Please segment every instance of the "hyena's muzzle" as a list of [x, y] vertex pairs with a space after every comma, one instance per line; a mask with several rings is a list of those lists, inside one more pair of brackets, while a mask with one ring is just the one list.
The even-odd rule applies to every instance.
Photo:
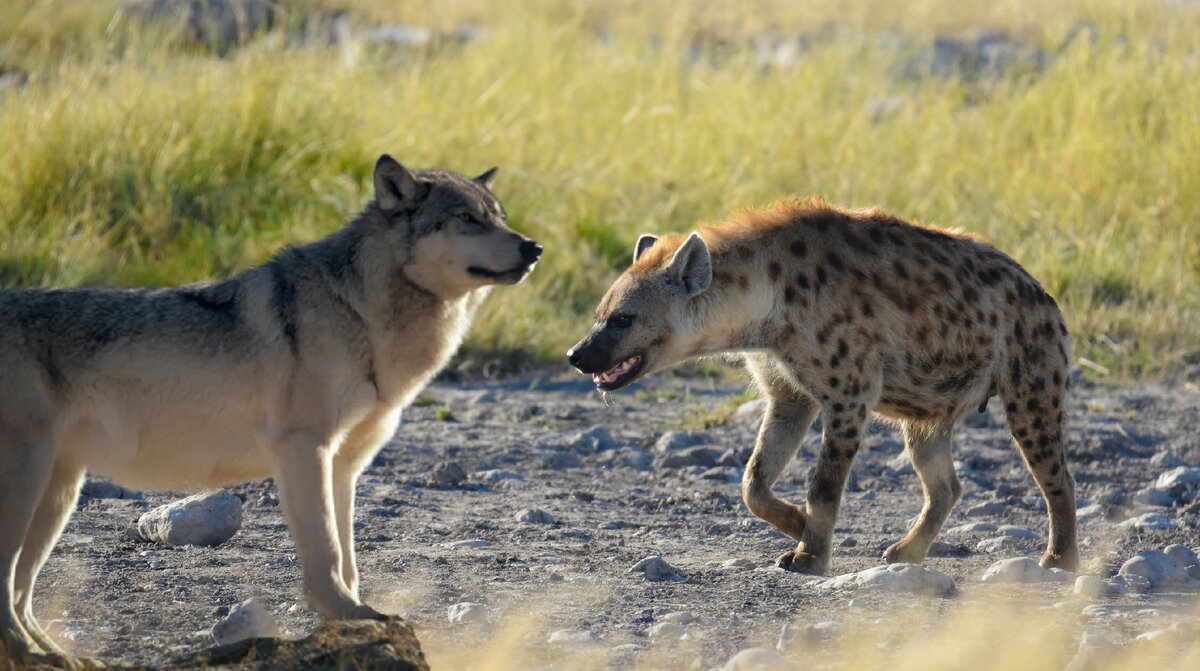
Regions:
[[591, 374], [596, 387], [603, 391], [611, 391], [622, 388], [636, 379], [644, 367], [645, 361], [644, 354], [622, 352], [622, 339], [614, 331], [621, 328], [607, 323], [597, 323], [580, 342], [568, 350], [567, 356], [570, 364], [585, 374]]

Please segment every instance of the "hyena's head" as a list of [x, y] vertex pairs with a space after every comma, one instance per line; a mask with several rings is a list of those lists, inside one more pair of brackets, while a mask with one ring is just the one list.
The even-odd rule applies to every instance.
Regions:
[[633, 265], [615, 281], [596, 310], [596, 322], [586, 336], [567, 352], [569, 363], [585, 374], [591, 374], [598, 390], [609, 391], [624, 387], [642, 375], [691, 357], [696, 327], [689, 308], [689, 301], [705, 291], [712, 282], [712, 261], [709, 249], [699, 234], [694, 233], [681, 243], [677, 240], [659, 242], [654, 236], [644, 235], [636, 242]]
[[410, 171], [390, 156], [384, 154], [377, 162], [374, 177], [376, 195], [375, 206], [383, 217], [406, 238], [405, 274], [424, 288], [440, 295], [457, 295], [489, 284], [517, 284], [530, 272], [542, 253], [541, 245], [509, 228], [505, 211], [491, 189], [497, 170], [493, 168], [473, 179], [451, 172], [438, 170]]

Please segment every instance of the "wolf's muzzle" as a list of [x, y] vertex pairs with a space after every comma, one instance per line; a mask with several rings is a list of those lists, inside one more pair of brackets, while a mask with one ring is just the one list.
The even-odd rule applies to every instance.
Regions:
[[532, 240], [524, 240], [518, 249], [523, 261], [527, 264], [531, 264], [539, 259], [543, 251], [543, 246]]

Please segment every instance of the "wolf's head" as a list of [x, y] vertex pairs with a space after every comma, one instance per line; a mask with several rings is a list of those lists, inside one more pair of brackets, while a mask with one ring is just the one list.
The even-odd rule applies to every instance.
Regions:
[[643, 235], [636, 243], [632, 266], [615, 281], [597, 308], [595, 324], [585, 337], [567, 352], [569, 362], [583, 373], [592, 375], [596, 386], [604, 392], [624, 387], [642, 375], [680, 361], [694, 354], [690, 350], [696, 326], [688, 309], [689, 300], [706, 291], [712, 280], [712, 260], [708, 246], [698, 233], [694, 233], [685, 240], [659, 240], [653, 236]]
[[384, 154], [377, 162], [374, 175], [376, 197], [374, 205], [387, 223], [402, 223], [408, 251], [403, 270], [411, 280], [437, 295], [458, 295], [489, 284], [517, 284], [530, 272], [542, 253], [542, 245], [508, 228], [505, 210], [490, 190], [498, 169], [493, 168], [473, 179], [451, 172], [438, 170], [410, 171], [390, 156]]

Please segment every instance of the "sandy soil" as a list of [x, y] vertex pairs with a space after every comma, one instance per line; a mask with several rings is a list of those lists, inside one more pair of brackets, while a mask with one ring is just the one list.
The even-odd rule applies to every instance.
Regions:
[[[503, 623], [526, 622], [523, 642], [533, 648], [581, 643], [605, 650], [615, 668], [627, 666], [663, 639], [684, 637], [671, 662], [681, 668], [713, 668], [748, 646], [773, 647], [785, 623], [843, 622], [857, 613], [929, 602], [907, 593], [852, 593], [818, 588], [815, 578], [770, 568], [770, 560], [794, 544], [748, 511], [740, 500], [740, 470], [751, 448], [761, 412], [754, 402], [739, 407], [744, 383], [664, 376], [614, 395], [610, 408], [581, 376], [564, 375], [507, 381], [440, 384], [426, 391], [430, 404], [407, 410], [399, 433], [359, 480], [356, 544], [364, 596], [375, 607], [411, 618], [428, 649], [475, 646]], [[126, 531], [144, 511], [179, 497], [179, 492], [134, 494], [91, 482], [38, 582], [35, 609], [44, 625], [76, 654], [151, 665], [213, 644], [210, 627], [233, 605], [249, 597], [259, 598], [290, 636], [306, 635], [318, 622], [300, 593], [300, 570], [272, 482], [231, 487], [244, 502], [242, 530], [221, 547], [168, 547], [130, 539]], [[1137, 493], [1174, 465], [1200, 466], [1200, 389], [1183, 382], [1104, 387], [1077, 385], [1070, 402], [1070, 462], [1079, 486], [1084, 571], [1107, 579], [1132, 555], [1176, 543], [1200, 547], [1200, 501], [1181, 501], [1153, 509], [1136, 502]], [[995, 401], [957, 430], [954, 441], [965, 493], [945, 529], [973, 522], [1014, 525], [1034, 532], [1031, 539], [991, 532], [944, 532], [925, 565], [952, 576], [963, 600], [979, 594], [981, 574], [1000, 558], [1041, 555], [1047, 523], [1041, 498], [1003, 429], [1003, 411]], [[859, 453], [835, 534], [832, 573], [841, 574], [880, 565], [881, 550], [901, 537], [921, 506], [920, 488], [895, 430], [875, 424]], [[1105, 607], [1083, 613], [1118, 646], [1182, 617], [1195, 619], [1198, 591], [1189, 587], [1103, 599]], [[819, 444], [819, 420], [775, 490], [794, 501], [802, 500]], [[653, 554], [680, 570], [687, 580], [652, 582], [628, 569]], [[1166, 515], [1178, 528], [1140, 531], [1116, 525], [1150, 509]], [[1072, 585], [1031, 586], [1046, 603], [1063, 607]], [[451, 623], [447, 611], [461, 602], [478, 603], [465, 622]]]

